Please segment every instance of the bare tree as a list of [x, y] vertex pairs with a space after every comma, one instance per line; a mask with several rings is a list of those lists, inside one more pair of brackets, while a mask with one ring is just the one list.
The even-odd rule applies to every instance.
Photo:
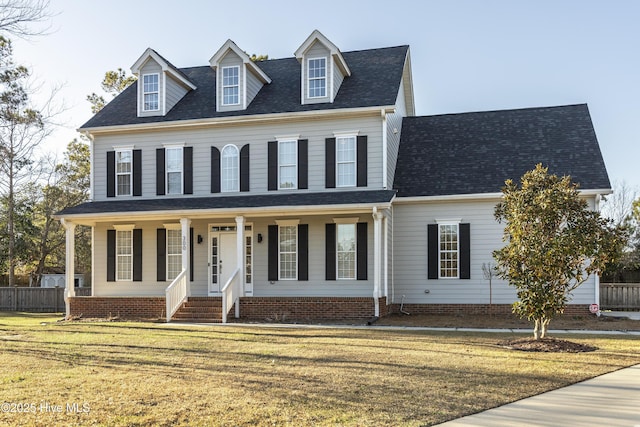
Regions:
[[609, 218], [613, 221], [615, 225], [625, 225], [632, 219], [634, 201], [638, 198], [638, 190], [634, 187], [629, 185], [626, 181], [622, 180], [613, 182], [613, 193], [606, 196], [601, 207], [601, 212], [602, 216]]
[[2, 32], [20, 37], [26, 37], [43, 34], [45, 30], [32, 28], [32, 24], [45, 22], [51, 15], [49, 12], [49, 0], [0, 0], [0, 34]]

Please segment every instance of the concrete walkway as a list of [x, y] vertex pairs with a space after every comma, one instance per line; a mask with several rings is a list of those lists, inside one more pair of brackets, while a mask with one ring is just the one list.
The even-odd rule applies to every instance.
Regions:
[[576, 384], [528, 398], [496, 408], [441, 424], [440, 426], [454, 427], [475, 426], [508, 427], [525, 426], [593, 426], [622, 427], [640, 427], [640, 365], [635, 365]]

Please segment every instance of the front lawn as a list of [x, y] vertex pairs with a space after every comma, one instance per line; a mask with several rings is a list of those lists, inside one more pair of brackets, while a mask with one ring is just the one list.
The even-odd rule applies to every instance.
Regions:
[[495, 344], [515, 335], [349, 329], [218, 326], [176, 326], [159, 323], [107, 322], [59, 322], [49, 314], [0, 313], [0, 425], [118, 425], [122, 426], [225, 425], [373, 425], [431, 425], [553, 389], [640, 362], [640, 340], [636, 337], [614, 336], [562, 336], [599, 347], [597, 351], [585, 353], [527, 353], [504, 349]]

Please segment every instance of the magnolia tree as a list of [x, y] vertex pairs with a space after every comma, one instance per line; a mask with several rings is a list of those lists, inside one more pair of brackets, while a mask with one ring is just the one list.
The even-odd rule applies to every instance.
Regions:
[[599, 274], [605, 265], [613, 261], [620, 253], [626, 238], [624, 228], [615, 226], [589, 208], [585, 199], [581, 198], [576, 184], [572, 183], [570, 177], [560, 177], [548, 174], [548, 169], [538, 164], [535, 169], [524, 174], [519, 185], [510, 180], [506, 181], [503, 190], [503, 200], [496, 206], [494, 214], [498, 222], [505, 224], [503, 241], [507, 243], [502, 249], [494, 251], [499, 276], [517, 289], [518, 301], [513, 304], [513, 312], [521, 317], [533, 322], [535, 339], [544, 338], [550, 321], [557, 315], [563, 313], [572, 292], [594, 274]]

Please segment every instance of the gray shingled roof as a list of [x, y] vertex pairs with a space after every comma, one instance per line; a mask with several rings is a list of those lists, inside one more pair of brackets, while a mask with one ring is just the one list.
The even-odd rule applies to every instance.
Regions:
[[316, 206], [326, 205], [331, 206], [387, 203], [391, 201], [395, 194], [394, 190], [363, 190], [361, 191], [338, 191], [317, 193], [299, 192], [272, 194], [232, 196], [195, 197], [173, 198], [158, 197], [153, 199], [142, 199], [112, 200], [88, 202], [62, 210], [55, 215], [61, 216], [81, 214], [103, 214], [123, 212], [141, 212], [220, 209], [235, 209], [265, 207], [283, 207]]
[[582, 104], [578, 105], [415, 117], [408, 117], [403, 120], [400, 149], [395, 176], [394, 187], [398, 192], [398, 197], [427, 196], [491, 193], [500, 192], [507, 178], [518, 180], [527, 171], [533, 169], [538, 162], [549, 168], [549, 172], [560, 176], [570, 175], [573, 181], [579, 183], [581, 189], [607, 189], [611, 187], [587, 106]]
[[393, 47], [349, 52], [342, 53], [352, 72], [350, 77], [345, 78], [333, 103], [327, 103], [300, 105], [301, 66], [295, 58], [268, 60], [256, 64], [272, 79], [272, 83], [265, 85], [245, 111], [216, 112], [215, 81], [215, 72], [208, 66], [178, 69], [191, 81], [196, 85], [197, 89], [190, 92], [164, 116], [148, 117], [137, 117], [137, 83], [133, 84], [105, 106], [102, 110], [80, 128], [90, 128], [117, 125], [148, 123], [232, 116], [320, 110], [394, 105], [399, 91], [408, 46]]

